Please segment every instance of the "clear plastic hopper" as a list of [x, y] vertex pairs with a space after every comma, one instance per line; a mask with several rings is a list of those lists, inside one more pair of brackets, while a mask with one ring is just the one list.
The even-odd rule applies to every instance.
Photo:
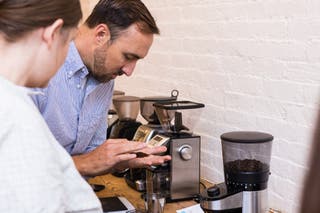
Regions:
[[265, 133], [257, 132], [230, 132], [224, 134], [221, 136], [222, 142], [223, 164], [224, 164], [225, 180], [228, 186], [236, 186], [245, 187], [245, 189], [249, 190], [251, 186], [254, 187], [254, 185], [267, 183], [269, 175], [272, 144], [273, 136], [269, 134]]
[[188, 130], [188, 128], [183, 125], [182, 120], [182, 113], [178, 111], [181, 110], [186, 110], [190, 109], [203, 108], [205, 104], [188, 101], [172, 101], [168, 102], [160, 103], [155, 103], [154, 105], [156, 113], [159, 119], [161, 125], [165, 132], [179, 133], [182, 130]]

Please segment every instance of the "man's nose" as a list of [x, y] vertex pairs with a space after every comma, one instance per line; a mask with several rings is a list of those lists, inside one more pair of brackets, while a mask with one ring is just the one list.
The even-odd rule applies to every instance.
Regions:
[[131, 62], [125, 65], [122, 69], [122, 70], [126, 76], [131, 76], [133, 72], [136, 65], [137, 61], [132, 61], [134, 62]]

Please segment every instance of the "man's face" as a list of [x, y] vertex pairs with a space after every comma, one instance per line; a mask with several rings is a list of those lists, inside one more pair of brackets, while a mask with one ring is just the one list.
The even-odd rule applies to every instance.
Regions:
[[91, 75], [97, 80], [102, 83], [107, 82], [115, 78], [120, 75], [124, 74], [129, 77], [132, 74], [138, 60], [144, 58], [147, 54], [152, 44], [153, 40], [153, 34], [147, 34], [141, 33], [138, 29], [135, 24], [130, 26], [127, 30], [121, 33], [114, 41], [110, 42], [110, 41], [98, 47], [94, 51], [94, 58], [93, 67], [91, 71]]

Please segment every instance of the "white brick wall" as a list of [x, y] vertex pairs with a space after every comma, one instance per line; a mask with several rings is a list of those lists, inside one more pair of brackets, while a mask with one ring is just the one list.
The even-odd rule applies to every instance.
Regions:
[[252, 130], [265, 131], [275, 135], [269, 186], [269, 207], [279, 209], [286, 213], [298, 213], [300, 192], [303, 186], [303, 179], [307, 169], [307, 163], [314, 122], [319, 104], [320, 92], [320, 0], [314, 0], [143, 0], [153, 13], [161, 30], [161, 36], [155, 38], [154, 44], [147, 58], [139, 63], [133, 77], [127, 78], [119, 78], [116, 83], [116, 88], [136, 96], [167, 95], [174, 87], [180, 91], [180, 98], [206, 103], [206, 108], [194, 119], [198, 122], [193, 126], [194, 131], [202, 136], [201, 171], [202, 177], [215, 182], [223, 181], [223, 170], [221, 156], [221, 146], [219, 137], [222, 133], [234, 130]]
[[[270, 207], [278, 209], [285, 213], [297, 213], [304, 176], [307, 170], [308, 157], [315, 118], [318, 111], [320, 101], [320, 0], [143, 0], [155, 17], [161, 30], [161, 36], [156, 37], [148, 57], [139, 63], [133, 76], [129, 78], [122, 77], [117, 80], [116, 87], [130, 95], [145, 96], [168, 95], [173, 88], [180, 90], [180, 98], [206, 103], [206, 108], [194, 114], [185, 112], [185, 121], [189, 122], [188, 116], [193, 116], [196, 123], [186, 123], [186, 125], [192, 127], [196, 133], [202, 135], [201, 171], [202, 177], [214, 182], [223, 181], [223, 169], [221, 155], [220, 135], [225, 132], [236, 130], [255, 130], [269, 132], [275, 136], [269, 185], [269, 201]], [[85, 4], [85, 8], [92, 8], [97, 0], [80, 0]]]

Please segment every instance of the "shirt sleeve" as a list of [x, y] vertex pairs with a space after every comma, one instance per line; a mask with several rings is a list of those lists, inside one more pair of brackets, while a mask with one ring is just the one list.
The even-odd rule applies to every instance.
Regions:
[[99, 127], [98, 127], [96, 132], [87, 148], [86, 147], [86, 152], [89, 152], [93, 150], [100, 145], [106, 140], [107, 126], [107, 124], [106, 119], [101, 119], [101, 121]]
[[110, 107], [112, 100], [113, 93], [114, 87], [114, 82], [112, 82], [110, 87], [107, 93], [106, 98], [107, 102], [106, 106], [107, 106], [105, 111], [102, 112], [101, 115], [99, 123], [97, 127], [96, 132], [93, 137], [91, 141], [86, 149], [86, 153], [91, 151], [93, 150], [104, 142], [105, 142], [106, 138], [108, 125], [107, 121], [108, 111]]

